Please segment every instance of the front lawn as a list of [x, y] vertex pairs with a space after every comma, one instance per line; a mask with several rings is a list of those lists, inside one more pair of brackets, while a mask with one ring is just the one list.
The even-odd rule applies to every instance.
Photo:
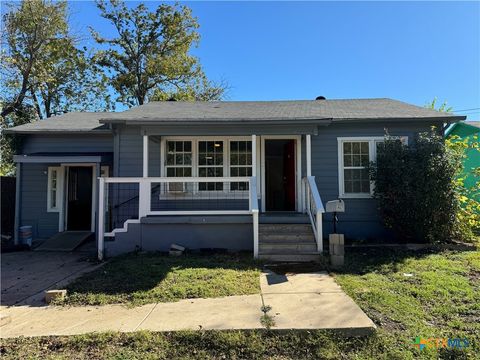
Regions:
[[134, 253], [114, 258], [104, 266], [79, 278], [67, 287], [68, 296], [63, 303], [67, 305], [98, 305], [120, 303], [134, 306], [148, 303], [177, 301], [181, 299], [192, 298], [207, 298], [240, 295], [256, 294], [260, 292], [259, 278], [260, 272], [260, 264], [254, 261], [249, 254], [199, 255], [190, 255], [178, 257], [171, 257], [157, 253]]
[[[375, 334], [365, 338], [350, 338], [328, 331], [198, 331], [163, 333], [139, 332], [126, 334], [114, 333], [92, 334], [77, 336], [3, 340], [0, 350], [3, 359], [31, 358], [120, 359], [172, 359], [176, 358], [191, 359], [397, 359], [477, 359], [480, 352], [480, 251], [471, 251], [414, 252], [382, 249], [378, 250], [349, 250], [347, 254], [347, 268], [333, 275], [343, 288], [377, 324], [378, 328]], [[468, 347], [460, 349], [427, 347], [421, 351], [413, 343], [416, 337], [427, 339], [459, 338], [468, 340]]]

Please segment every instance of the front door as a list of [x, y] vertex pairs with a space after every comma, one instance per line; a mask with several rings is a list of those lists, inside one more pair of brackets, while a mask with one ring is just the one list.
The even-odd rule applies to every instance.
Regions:
[[265, 198], [266, 211], [295, 211], [295, 206], [296, 200], [295, 196], [296, 192], [295, 175], [295, 140], [292, 139], [272, 140], [265, 139], [265, 184], [266, 200]]
[[82, 167], [68, 167], [67, 210], [67, 230], [91, 230], [92, 200], [92, 180], [93, 172], [92, 167]]

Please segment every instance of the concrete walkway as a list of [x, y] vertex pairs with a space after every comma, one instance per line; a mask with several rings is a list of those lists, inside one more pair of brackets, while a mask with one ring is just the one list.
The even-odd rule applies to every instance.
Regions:
[[6, 306], [18, 305], [35, 306], [44, 306], [43, 298], [45, 290], [55, 288], [61, 288], [83, 274], [96, 269], [105, 263], [100, 264], [90, 261], [92, 256], [87, 252], [75, 252], [71, 253], [63, 252], [48, 252], [26, 251], [24, 252], [16, 252], [1, 254], [1, 305]]
[[69, 335], [110, 330], [128, 332], [139, 330], [170, 331], [189, 329], [197, 330], [202, 329], [258, 329], [263, 328], [260, 322], [262, 305], [269, 305], [273, 309], [268, 313], [274, 318], [275, 324], [274, 329], [336, 329], [344, 331], [351, 335], [364, 335], [371, 332], [376, 326], [353, 301], [341, 289], [330, 276], [325, 273], [298, 274], [285, 276], [271, 273], [261, 274], [261, 294], [210, 299], [192, 299], [171, 303], [159, 303], [130, 308], [120, 305], [76, 307], [56, 307], [52, 306], [38, 307], [16, 306], [2, 309], [2, 314], [11, 320], [0, 328], [0, 337], [59, 335]]

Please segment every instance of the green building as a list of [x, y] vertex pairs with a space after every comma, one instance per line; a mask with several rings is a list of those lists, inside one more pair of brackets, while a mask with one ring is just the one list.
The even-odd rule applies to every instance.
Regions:
[[[446, 130], [445, 135], [448, 136], [458, 135], [462, 140], [468, 138], [470, 143], [474, 141], [480, 141], [480, 121], [467, 121], [463, 122], [458, 122], [452, 125]], [[466, 174], [465, 187], [470, 188], [474, 186], [478, 179], [475, 177], [474, 172], [476, 168], [480, 167], [480, 151], [476, 149], [467, 149], [467, 156], [464, 162], [464, 173]], [[474, 136], [477, 136], [478, 138], [474, 140]], [[480, 196], [476, 196], [480, 201]]]

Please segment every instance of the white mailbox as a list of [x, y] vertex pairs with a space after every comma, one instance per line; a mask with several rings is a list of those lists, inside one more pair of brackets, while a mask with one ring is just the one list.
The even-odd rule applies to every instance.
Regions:
[[326, 212], [345, 212], [345, 204], [343, 200], [339, 199], [339, 200], [328, 201], [326, 204]]

